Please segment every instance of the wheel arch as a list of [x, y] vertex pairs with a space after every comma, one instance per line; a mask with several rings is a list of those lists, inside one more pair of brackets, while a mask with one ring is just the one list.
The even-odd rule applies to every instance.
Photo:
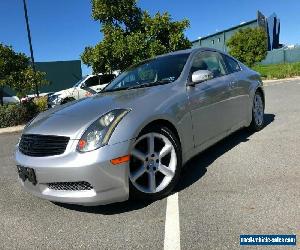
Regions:
[[166, 127], [172, 131], [178, 140], [181, 145], [181, 141], [180, 136], [176, 127], [172, 122], [166, 119], [161, 118], [157, 118], [149, 122], [144, 126], [143, 127], [138, 134], [139, 135], [140, 135], [146, 130], [151, 127], [156, 126]]
[[258, 86], [255, 91], [255, 93], [258, 92], [262, 95], [263, 103], [265, 109], [265, 94], [263, 89], [262, 86]]

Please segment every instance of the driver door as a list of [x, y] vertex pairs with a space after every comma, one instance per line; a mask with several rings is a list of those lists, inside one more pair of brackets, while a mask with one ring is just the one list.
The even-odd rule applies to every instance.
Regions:
[[227, 75], [224, 62], [220, 54], [213, 51], [202, 51], [195, 55], [193, 59], [190, 74], [198, 70], [210, 70], [213, 74], [213, 79], [199, 83], [194, 86], [187, 87], [187, 92], [190, 103], [190, 109], [193, 125], [194, 142], [196, 146], [204, 145], [209, 145], [223, 137], [226, 131], [230, 129], [231, 121], [231, 117], [228, 116], [230, 107], [229, 103], [230, 99], [228, 83], [231, 77]]

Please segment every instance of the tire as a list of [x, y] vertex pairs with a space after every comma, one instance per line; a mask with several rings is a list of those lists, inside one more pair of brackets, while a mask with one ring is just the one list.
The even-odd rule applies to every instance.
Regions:
[[261, 130], [264, 126], [264, 101], [263, 97], [260, 91], [256, 91], [256, 92], [253, 99], [252, 110], [252, 119], [251, 123], [249, 127], [250, 130], [256, 132]]
[[60, 104], [62, 105], [70, 102], [75, 101], [75, 99], [71, 97], [66, 97], [68, 98], [63, 99]]
[[129, 176], [130, 198], [132, 199], [145, 200], [156, 200], [161, 199], [170, 194], [178, 182], [182, 166], [181, 146], [178, 139], [170, 129], [166, 127], [152, 126], [141, 133], [135, 142], [132, 148], [131, 153]]

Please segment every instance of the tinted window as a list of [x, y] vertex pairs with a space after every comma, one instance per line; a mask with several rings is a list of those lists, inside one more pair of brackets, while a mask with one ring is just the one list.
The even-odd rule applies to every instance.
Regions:
[[107, 84], [112, 81], [115, 77], [115, 75], [113, 74], [107, 74], [105, 75], [101, 75], [100, 78], [100, 83], [103, 84]]
[[77, 82], [73, 87], [77, 87], [88, 77], [86, 76], [84, 77]]
[[237, 72], [241, 70], [239, 65], [238, 62], [231, 58], [225, 55], [224, 54], [224, 59], [226, 63], [227, 68], [229, 72], [227, 73], [232, 73]]
[[99, 77], [97, 76], [92, 76], [94, 77], [89, 77], [91, 78], [87, 79], [85, 83], [86, 87], [91, 87], [95, 86], [100, 85]]
[[201, 52], [197, 55], [195, 57], [193, 61], [191, 69], [191, 73], [192, 73], [198, 70], [208, 70], [212, 72], [214, 77], [219, 77], [227, 74], [226, 73], [224, 63], [222, 58], [219, 53], [215, 52], [207, 51], [203, 52]]

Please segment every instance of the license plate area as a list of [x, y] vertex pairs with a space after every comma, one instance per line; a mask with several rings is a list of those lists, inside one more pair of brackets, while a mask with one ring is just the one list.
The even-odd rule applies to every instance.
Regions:
[[21, 180], [24, 182], [27, 180], [33, 184], [34, 185], [38, 184], [37, 183], [37, 181], [34, 169], [18, 165], [17, 164], [17, 168], [18, 174]]

